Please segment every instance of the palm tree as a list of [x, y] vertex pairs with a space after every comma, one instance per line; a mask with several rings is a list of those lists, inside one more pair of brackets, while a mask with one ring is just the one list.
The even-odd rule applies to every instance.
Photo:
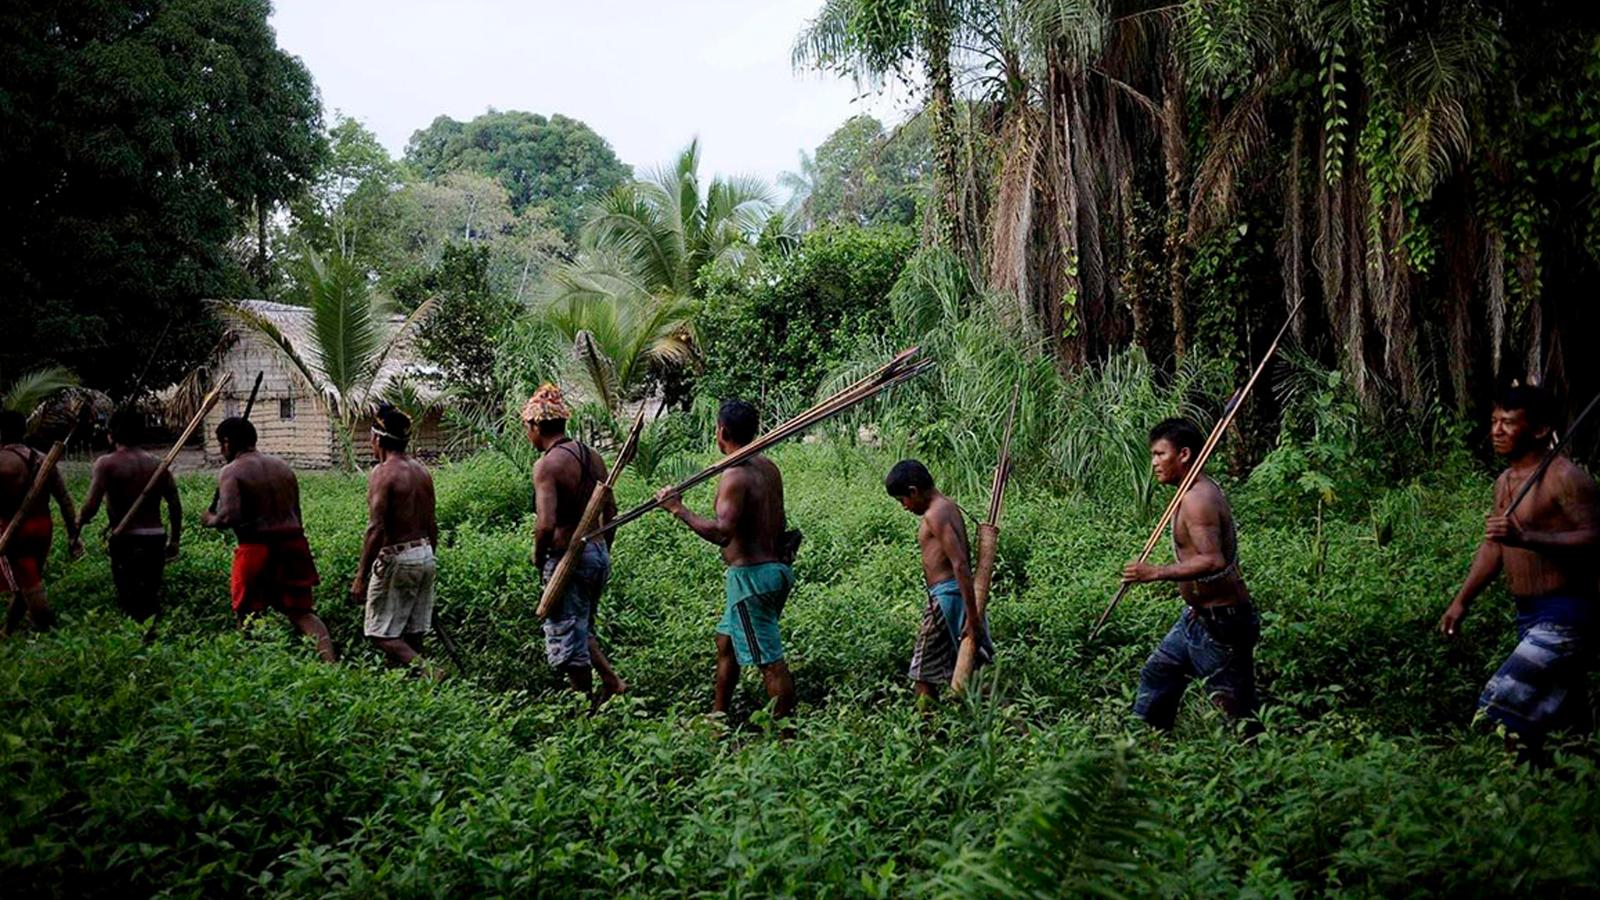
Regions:
[[757, 238], [770, 226], [775, 204], [765, 185], [753, 179], [718, 177], [703, 185], [699, 175], [700, 149], [696, 139], [683, 150], [672, 165], [612, 191], [592, 208], [581, 233], [577, 259], [548, 273], [538, 302], [541, 316], [573, 345], [578, 376], [595, 399], [614, 413], [651, 372], [688, 363], [693, 356], [692, 316], [697, 305], [696, 280], [708, 266], [745, 271], [758, 261]]
[[961, 166], [961, 140], [956, 128], [955, 70], [951, 58], [973, 7], [984, 6], [967, 0], [828, 0], [817, 17], [808, 24], [795, 43], [792, 55], [795, 66], [831, 70], [852, 76], [859, 83], [880, 83], [890, 75], [906, 76], [910, 66], [919, 62], [928, 90], [928, 109], [932, 117], [937, 229], [941, 242], [972, 264], [977, 255], [966, 214]]
[[231, 307], [225, 312], [236, 321], [266, 338], [283, 356], [306, 385], [340, 436], [346, 468], [354, 470], [355, 458], [350, 436], [358, 420], [369, 412], [382, 385], [380, 376], [391, 353], [434, 310], [436, 300], [427, 300], [399, 325], [391, 324], [390, 303], [374, 294], [368, 275], [362, 268], [342, 256], [324, 258], [307, 246], [298, 274], [307, 295], [312, 322], [310, 351], [303, 355], [270, 318], [246, 307]]
[[798, 170], [781, 173], [778, 179], [778, 186], [788, 191], [790, 195], [783, 211], [790, 222], [807, 231], [814, 226], [811, 198], [817, 187], [820, 174], [815, 158], [812, 153], [802, 150], [799, 154]]

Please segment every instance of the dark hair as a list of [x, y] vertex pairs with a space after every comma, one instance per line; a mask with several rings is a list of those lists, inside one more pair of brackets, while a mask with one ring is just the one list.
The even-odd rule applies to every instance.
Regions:
[[235, 452], [254, 449], [257, 441], [257, 434], [255, 428], [248, 419], [236, 416], [223, 419], [219, 424], [216, 431], [216, 435], [219, 441], [227, 441]]
[[1158, 423], [1149, 433], [1149, 443], [1153, 444], [1161, 440], [1166, 440], [1179, 450], [1188, 448], [1194, 456], [1199, 453], [1204, 443], [1204, 439], [1198, 428], [1189, 420], [1182, 418], [1169, 418]]
[[567, 423], [567, 419], [548, 419], [537, 422], [536, 425], [539, 435], [547, 437], [554, 437], [565, 433]]
[[114, 411], [109, 422], [109, 432], [114, 442], [127, 446], [135, 445], [143, 441], [145, 430], [145, 418], [142, 412], [131, 406]]
[[885, 487], [889, 495], [897, 498], [908, 496], [913, 489], [930, 490], [934, 489], [934, 482], [930, 472], [920, 461], [913, 459], [906, 459], [898, 462], [891, 468], [885, 479]]
[[1555, 427], [1556, 407], [1553, 394], [1542, 386], [1532, 385], [1508, 385], [1500, 390], [1495, 397], [1494, 407], [1508, 412], [1522, 410], [1528, 423], [1532, 428]]
[[727, 400], [720, 407], [717, 420], [723, 431], [724, 436], [735, 445], [748, 444], [756, 435], [759, 425], [759, 415], [752, 405], [742, 400]]
[[390, 436], [378, 436], [379, 446], [385, 450], [404, 451], [408, 444], [412, 421], [405, 412], [387, 403], [379, 404], [376, 415], [380, 430]]
[[9, 443], [15, 443], [22, 442], [27, 436], [27, 418], [23, 413], [13, 410], [2, 410], [0, 414], [0, 442]]

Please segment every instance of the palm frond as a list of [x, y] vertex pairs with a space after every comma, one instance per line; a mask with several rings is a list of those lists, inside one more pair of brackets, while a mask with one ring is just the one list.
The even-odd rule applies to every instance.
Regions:
[[4, 409], [30, 415], [43, 403], [61, 391], [78, 386], [80, 382], [76, 375], [62, 366], [46, 366], [23, 373], [15, 378], [6, 388], [0, 403]]

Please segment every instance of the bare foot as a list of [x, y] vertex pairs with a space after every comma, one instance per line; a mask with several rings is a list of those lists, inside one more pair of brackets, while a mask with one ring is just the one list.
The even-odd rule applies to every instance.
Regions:
[[609, 683], [603, 682], [599, 690], [595, 693], [591, 707], [591, 715], [598, 711], [603, 705], [615, 696], [626, 694], [629, 689], [628, 683], [620, 678], [615, 678]]

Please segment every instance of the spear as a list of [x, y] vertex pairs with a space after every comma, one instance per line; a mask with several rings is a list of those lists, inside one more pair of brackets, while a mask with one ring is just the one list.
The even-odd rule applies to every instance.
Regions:
[[978, 561], [973, 580], [973, 589], [977, 620], [971, 627], [973, 633], [962, 639], [951, 683], [952, 691], [959, 692], [963, 690], [976, 664], [979, 628], [986, 627], [986, 610], [996, 561], [999, 529], [998, 524], [1003, 505], [1003, 497], [1011, 471], [1011, 446], [1021, 384], [1020, 379], [1014, 388], [995, 472], [992, 480], [990, 500], [986, 520], [978, 526]]
[[[932, 360], [919, 360], [920, 348], [912, 347], [898, 354], [886, 364], [864, 378], [736, 450], [670, 489], [674, 493], [681, 493], [760, 453], [766, 449], [812, 426], [841, 413], [888, 389], [905, 382], [929, 370], [933, 365]], [[652, 499], [615, 518], [611, 522], [584, 535], [584, 540], [590, 540], [637, 519], [659, 507], [659, 500]]]
[[573, 533], [575, 537], [571, 540], [544, 588], [537, 610], [540, 619], [547, 618], [553, 606], [566, 590], [588, 538], [575, 536], [588, 534], [595, 526], [614, 495], [614, 488], [622, 470], [635, 455], [645, 419], [645, 410], [641, 408], [630, 432], [605, 480], [597, 483], [592, 491], [586, 507]]
[[29, 488], [21, 503], [0, 536], [0, 557], [3, 555], [28, 512], [43, 493], [47, 485], [49, 477], [65, 451], [67, 444], [71, 441], [83, 419], [83, 412], [87, 403], [87, 399], [80, 399], [72, 412], [74, 423], [65, 438], [54, 442], [41, 463]]
[[[264, 377], [264, 370], [258, 370], [243, 413], [242, 418], [249, 421]], [[216, 488], [207, 511], [215, 514], [220, 499], [220, 488]]]
[[[1228, 401], [1222, 418], [1217, 422], [1146, 542], [1138, 558], [1139, 563], [1146, 561], [1189, 490], [1198, 477], [1219, 441], [1242, 407], [1244, 401], [1274, 355], [1304, 301], [1303, 297], [1293, 307], [1279, 331], [1244, 386]], [[1114, 597], [1096, 621], [1089, 634], [1088, 641], [1093, 641], [1132, 587], [1133, 582], [1123, 581]]]
[[1549, 467], [1571, 441], [1587, 418], [1600, 402], [1600, 395], [1596, 395], [1580, 413], [1563, 436], [1547, 451], [1537, 468], [1521, 486], [1503, 514], [1507, 518], [1511, 517], [1517, 508], [1533, 487], [1543, 476]]
[[122, 519], [111, 532], [112, 537], [120, 535], [131, 523], [135, 515], [159, 483], [191, 436], [220, 398], [222, 391], [232, 378], [232, 372], [224, 374], [217, 384], [201, 403], [200, 407], [139, 494], [128, 508]]

